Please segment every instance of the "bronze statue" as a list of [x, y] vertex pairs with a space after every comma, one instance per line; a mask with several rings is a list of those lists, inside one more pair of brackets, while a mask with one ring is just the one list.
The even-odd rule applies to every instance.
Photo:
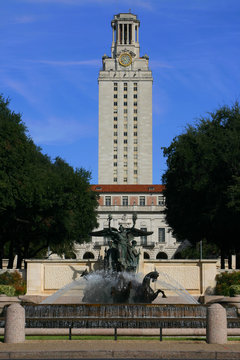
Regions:
[[140, 252], [137, 251], [136, 246], [136, 242], [133, 237], [145, 236], [149, 236], [154, 232], [149, 232], [135, 228], [136, 218], [137, 220], [137, 215], [134, 213], [132, 217], [133, 223], [132, 228], [126, 228], [120, 225], [118, 229], [111, 227], [111, 223], [112, 217], [110, 214], [108, 217], [108, 228], [90, 233], [91, 236], [108, 237], [113, 241], [109, 243], [109, 249], [105, 251], [105, 260], [104, 258], [105, 269], [121, 272], [120, 271], [136, 272], [138, 267]]
[[[105, 302], [122, 303], [150, 303], [155, 300], [160, 291], [162, 293], [162, 297], [166, 297], [164, 291], [160, 290], [155, 291], [151, 288], [150, 283], [152, 281], [156, 281], [159, 275], [157, 271], [151, 272], [144, 277], [142, 284], [137, 281], [135, 275], [138, 269], [140, 252], [136, 247], [137, 243], [134, 239], [134, 237], [145, 236], [150, 236], [153, 232], [149, 232], [135, 228], [137, 217], [138, 216], [134, 213], [132, 217], [133, 225], [129, 228], [120, 225], [118, 229], [111, 227], [112, 216], [108, 215], [108, 228], [90, 233], [91, 236], [104, 237], [109, 237], [108, 249], [105, 249], [104, 264], [104, 270], [98, 281], [98, 287], [95, 282], [93, 287], [86, 290], [83, 301], [96, 303], [104, 300]], [[124, 274], [125, 271], [132, 274]]]

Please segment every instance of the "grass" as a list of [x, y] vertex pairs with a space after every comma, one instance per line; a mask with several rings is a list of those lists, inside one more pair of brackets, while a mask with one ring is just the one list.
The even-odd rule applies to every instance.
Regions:
[[[71, 340], [114, 340], [114, 336], [89, 335], [73, 335]], [[46, 335], [42, 336], [26, 336], [26, 340], [69, 340], [69, 339], [68, 335]], [[159, 336], [123, 336], [119, 335], [117, 340], [137, 340], [150, 341], [155, 340], [159, 341]], [[205, 342], [207, 338], [203, 337], [171, 337], [163, 336], [163, 341], [201, 341]], [[240, 337], [228, 337], [228, 341], [240, 341]], [[0, 336], [0, 342], [4, 342], [4, 336]]]

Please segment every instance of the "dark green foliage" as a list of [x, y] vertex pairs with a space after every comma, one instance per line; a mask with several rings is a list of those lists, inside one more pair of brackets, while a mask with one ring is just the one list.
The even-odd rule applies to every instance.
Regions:
[[240, 109], [238, 103], [231, 107], [222, 107], [214, 113], [209, 114], [209, 118], [202, 118], [193, 126], [188, 126], [185, 133], [176, 137], [168, 148], [164, 148], [164, 154], [167, 158], [167, 164], [168, 168], [163, 177], [163, 181], [166, 186], [165, 194], [166, 198], [166, 220], [173, 229], [175, 235], [180, 240], [188, 239], [194, 244], [205, 238], [208, 243], [215, 243], [223, 252], [227, 253], [234, 250], [239, 253], [240, 249], [239, 237], [240, 233], [240, 117]]
[[229, 272], [224, 272], [218, 275], [217, 276], [216, 278], [217, 282], [215, 292], [218, 295], [230, 296], [230, 288], [232, 285], [236, 285], [240, 286], [240, 271], [233, 271], [235, 272], [227, 273]]
[[[14, 295], [19, 296], [17, 295], [22, 295], [26, 293], [26, 283], [22, 278], [18, 271], [11, 272], [7, 271], [1, 274], [0, 275], [0, 285], [9, 285], [13, 287], [15, 291]], [[8, 295], [11, 296], [13, 296], [12, 295]]]
[[[176, 258], [181, 259], [200, 259], [200, 242], [196, 243], [191, 246], [187, 247], [177, 254]], [[202, 242], [202, 258], [205, 259], [215, 259], [219, 257], [220, 255], [220, 251], [218, 247], [214, 244], [208, 244], [205, 239]]]
[[240, 295], [240, 284], [238, 285], [231, 285], [229, 289], [229, 293], [231, 297]]
[[91, 191], [89, 182], [91, 174], [82, 168], [75, 170], [60, 158], [56, 158], [53, 163], [48, 156], [42, 154], [40, 150], [33, 142], [29, 136], [19, 114], [16, 114], [9, 109], [9, 102], [0, 97], [0, 268], [3, 256], [9, 258], [8, 268], [12, 268], [14, 256], [18, 255], [17, 267], [20, 268], [22, 259], [32, 258], [45, 255], [49, 246], [52, 251], [61, 255], [65, 252], [69, 253], [73, 251], [74, 241], [79, 243], [90, 240], [88, 234], [97, 224], [96, 216], [97, 202], [97, 195]]

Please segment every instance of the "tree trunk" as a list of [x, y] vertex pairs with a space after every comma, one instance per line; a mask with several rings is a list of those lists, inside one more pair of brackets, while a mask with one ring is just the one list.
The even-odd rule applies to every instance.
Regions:
[[231, 251], [228, 255], [228, 269], [232, 269], [232, 254]]
[[9, 249], [8, 260], [8, 264], [7, 268], [9, 269], [13, 269], [14, 255], [14, 250], [13, 252], [14, 247], [13, 240], [10, 241]]
[[225, 251], [221, 249], [221, 269], [225, 269]]

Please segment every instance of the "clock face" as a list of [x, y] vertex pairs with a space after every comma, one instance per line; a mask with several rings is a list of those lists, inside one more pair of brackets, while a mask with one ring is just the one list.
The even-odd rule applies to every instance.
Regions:
[[132, 59], [131, 55], [127, 53], [124, 53], [120, 55], [119, 60], [119, 62], [122, 66], [126, 66], [125, 67], [130, 65], [132, 63]]

